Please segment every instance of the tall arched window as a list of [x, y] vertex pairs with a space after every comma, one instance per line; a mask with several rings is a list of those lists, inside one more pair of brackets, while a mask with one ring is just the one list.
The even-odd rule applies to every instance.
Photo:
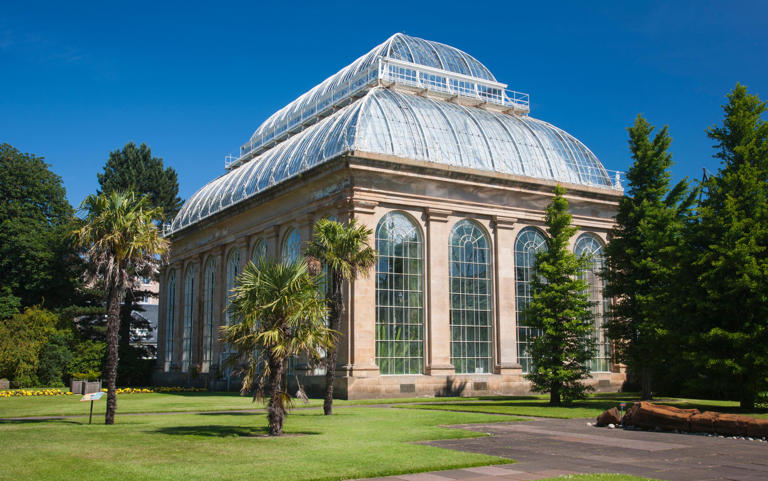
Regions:
[[167, 285], [165, 327], [165, 346], [164, 371], [169, 372], [173, 357], [173, 348], [174, 326], [176, 319], [176, 274], [175, 270], [171, 270], [168, 275], [167, 280]]
[[239, 248], [233, 248], [228, 258], [226, 266], [226, 281], [225, 304], [225, 316], [226, 324], [229, 325], [231, 321], [230, 314], [228, 309], [232, 292], [232, 290], [235, 286], [236, 279], [240, 271], [240, 252]]
[[605, 316], [608, 311], [608, 300], [604, 294], [604, 280], [600, 274], [604, 266], [603, 244], [595, 235], [587, 233], [580, 236], [575, 244], [574, 253], [580, 256], [587, 255], [590, 260], [589, 264], [581, 273], [580, 277], [588, 283], [589, 301], [594, 303], [591, 309], [594, 315], [594, 325], [593, 336], [595, 340], [597, 349], [594, 357], [590, 364], [591, 370], [595, 372], [607, 372], [611, 370], [611, 346], [604, 329]]
[[254, 264], [258, 264], [259, 259], [266, 258], [267, 252], [267, 247], [266, 242], [262, 239], [257, 239], [252, 249], [250, 259]]
[[515, 244], [516, 311], [517, 331], [517, 345], [518, 361], [521, 365], [524, 373], [530, 372], [532, 367], [530, 354], [528, 348], [531, 339], [538, 335], [538, 331], [528, 326], [523, 313], [531, 299], [531, 282], [534, 271], [535, 255], [541, 249], [546, 248], [544, 235], [539, 230], [532, 227], [526, 227], [518, 234]]
[[301, 257], [301, 241], [299, 233], [296, 229], [291, 228], [283, 240], [281, 252], [281, 259], [283, 263], [293, 262], [299, 260]]
[[201, 372], [205, 373], [209, 372], [212, 358], [215, 318], [215, 310], [214, 301], [216, 285], [216, 262], [214, 257], [210, 257], [207, 262], [204, 273], [203, 288], [203, 351], [201, 367]]
[[424, 357], [423, 282], [423, 245], [421, 235], [416, 225], [402, 213], [392, 212], [383, 217], [377, 226], [376, 235], [376, 248], [379, 254], [376, 271], [376, 361], [381, 374], [419, 374], [423, 372]]
[[488, 237], [476, 223], [464, 219], [455, 225], [451, 233], [449, 244], [450, 249], [449, 288], [451, 303], [450, 317], [451, 337], [451, 361], [455, 368], [456, 373], [492, 373], [492, 344], [493, 340], [491, 294], [492, 294], [490, 252]]
[[194, 309], [194, 266], [189, 266], [185, 274], [184, 289], [184, 300], [182, 350], [182, 372], [188, 372], [192, 355], [192, 332]]

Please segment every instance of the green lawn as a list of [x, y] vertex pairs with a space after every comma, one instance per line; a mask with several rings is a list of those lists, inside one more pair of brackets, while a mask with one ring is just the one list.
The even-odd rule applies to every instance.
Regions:
[[[448, 410], [455, 411], [558, 418], [589, 418], [596, 417], [605, 410], [618, 405], [623, 401], [628, 407], [639, 398], [634, 394], [607, 393], [591, 394], [587, 399], [575, 403], [570, 407], [549, 407], [547, 396], [526, 396], [502, 398], [491, 397], [463, 402], [452, 401], [436, 404], [409, 404], [396, 407], [410, 409], [433, 410]], [[653, 402], [680, 407], [750, 415], [756, 417], [768, 418], [768, 410], [763, 409], [746, 412], [740, 410], [737, 402], [727, 401], [698, 400], [673, 398], [668, 399], [659, 398]]]
[[440, 427], [459, 423], [509, 421], [510, 417], [439, 411], [408, 411], [379, 408], [348, 408], [338, 410], [334, 416], [323, 416], [320, 410], [295, 411], [288, 416], [285, 427], [288, 436], [276, 439], [264, 437], [266, 421], [264, 413], [192, 414], [130, 416], [117, 417], [117, 425], [105, 427], [102, 416], [97, 419], [98, 424], [87, 426], [87, 418], [46, 421], [0, 421], [0, 450], [3, 454], [3, 467], [0, 471], [0, 479], [159, 480], [240, 480], [244, 479], [295, 480], [330, 480], [378, 476], [511, 462], [502, 458], [448, 450], [413, 443], [417, 441], [482, 436], [482, 434]]
[[[191, 393], [118, 394], [118, 413], [169, 412], [241, 410], [250, 410], [262, 408], [262, 403], [254, 403], [250, 397], [243, 397], [236, 393], [212, 392], [195, 392]], [[80, 395], [64, 395], [60, 396], [16, 397], [0, 398], [0, 418], [11, 417], [52, 416], [88, 414], [89, 403], [79, 402]], [[334, 400], [335, 406], [428, 401], [432, 398], [404, 398], [383, 400], [362, 400], [354, 401]], [[94, 403], [94, 416], [104, 414], [106, 397]], [[308, 405], [310, 407], [322, 406], [322, 400], [312, 399]], [[447, 401], [455, 401], [468, 398], [438, 398]], [[304, 403], [298, 402], [296, 407], [303, 407]]]

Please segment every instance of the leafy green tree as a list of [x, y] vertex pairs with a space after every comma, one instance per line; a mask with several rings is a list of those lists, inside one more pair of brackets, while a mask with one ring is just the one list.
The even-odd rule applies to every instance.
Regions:
[[135, 274], [146, 274], [156, 270], [159, 261], [158, 256], [166, 254], [169, 242], [163, 238], [155, 222], [162, 217], [162, 209], [150, 206], [147, 196], [139, 198], [132, 192], [124, 193], [112, 192], [108, 194], [90, 195], [83, 201], [82, 209], [87, 214], [82, 226], [75, 234], [78, 244], [86, 248], [91, 278], [102, 281], [105, 285], [107, 310], [107, 357], [106, 366], [108, 395], [105, 424], [113, 424], [116, 407], [116, 383], [118, 356], [119, 309], [125, 292], [136, 280]]
[[695, 199], [695, 193], [689, 189], [686, 178], [671, 188], [669, 168], [672, 164], [671, 154], [667, 151], [672, 141], [665, 126], [650, 140], [654, 127], [639, 114], [633, 126], [628, 128], [630, 150], [634, 161], [626, 175], [628, 186], [626, 194], [620, 201], [610, 242], [605, 249], [607, 286], [604, 293], [614, 300], [607, 322], [608, 334], [613, 341], [616, 360], [625, 363], [630, 371], [640, 377], [642, 399], [652, 399], [653, 371], [668, 361], [669, 329], [674, 301], [675, 283], [681, 264], [681, 253], [683, 246], [682, 230], [691, 206]]
[[[176, 171], [171, 167], [165, 167], [162, 158], [152, 156], [150, 147], [143, 143], [137, 147], [134, 142], [129, 142], [122, 149], [111, 152], [102, 172], [97, 174], [101, 192], [108, 193], [115, 191], [123, 192], [134, 191], [140, 196], [145, 195], [149, 197], [149, 206], [162, 208], [163, 213], [162, 221], [167, 222], [175, 217], [183, 203], [178, 195], [179, 185]], [[140, 358], [146, 354], [143, 349], [135, 349], [130, 346], [132, 329], [148, 328], [148, 325], [139, 325], [131, 313], [140, 309], [137, 303], [143, 293], [131, 288], [126, 291], [120, 314], [121, 320], [119, 337], [121, 357]], [[134, 373], [130, 370], [121, 369], [120, 378], [132, 377]]]
[[25, 309], [23, 313], [14, 314], [10, 319], [0, 320], [0, 377], [6, 377], [17, 387], [30, 387], [39, 385], [38, 370], [40, 363], [40, 354], [50, 337], [55, 334], [58, 317], [51, 311], [38, 307], [30, 307]]
[[569, 241], [578, 228], [571, 226], [572, 217], [569, 212], [564, 188], [559, 185], [554, 189], [555, 196], [547, 207], [545, 219], [549, 236], [546, 240], [545, 248], [537, 252], [534, 267], [535, 276], [532, 281], [532, 298], [524, 312], [528, 325], [539, 330], [540, 334], [531, 341], [530, 351], [534, 368], [526, 377], [531, 382], [533, 391], [550, 392], [550, 405], [570, 404], [573, 400], [581, 398], [589, 388], [580, 381], [590, 376], [589, 361], [594, 357], [595, 343], [592, 334], [594, 320], [586, 282], [578, 275], [586, 268], [588, 259], [574, 254], [569, 248]]
[[73, 336], [71, 330], [58, 330], [48, 337], [46, 344], [43, 346], [39, 354], [39, 363], [37, 373], [38, 380], [41, 386], [63, 386], [65, 379], [69, 374], [68, 368], [72, 361], [72, 352], [70, 347], [73, 342]]
[[[329, 270], [329, 287], [326, 294], [329, 311], [330, 328], [339, 333], [341, 326], [341, 316], [343, 307], [342, 288], [343, 281], [354, 281], [360, 274], [364, 275], [375, 264], [376, 252], [368, 243], [373, 231], [365, 226], [358, 224], [354, 218], [346, 225], [333, 220], [322, 219], [315, 224], [312, 240], [305, 253], [318, 259]], [[326, 388], [324, 402], [324, 415], [332, 415], [333, 392], [337, 358], [336, 345], [329, 348], [325, 358], [326, 372]]]
[[106, 352], [106, 343], [102, 341], [90, 340], [85, 340], [80, 342], [76, 342], [73, 346], [72, 351], [72, 358], [67, 369], [67, 374], [78, 373], [99, 372], [103, 372], [104, 364], [104, 360]]
[[695, 324], [689, 346], [692, 360], [704, 375], [702, 381], [737, 397], [743, 409], [753, 409], [760, 393], [768, 391], [768, 122], [763, 120], [767, 105], [738, 83], [729, 94], [722, 125], [710, 128], [707, 135], [715, 142], [716, 156], [722, 163], [721, 169], [703, 184], [707, 194], [698, 207], [698, 221], [693, 227], [690, 241], [694, 250], [693, 267], [697, 276], [696, 306], [689, 324]]
[[286, 360], [293, 356], [305, 355], [316, 358], [319, 349], [326, 349], [333, 344], [333, 332], [325, 326], [326, 306], [318, 292], [320, 276], [310, 275], [306, 261], [282, 263], [274, 260], [261, 259], [258, 266], [250, 262], [237, 278], [229, 307], [233, 324], [221, 328], [223, 340], [232, 345], [239, 359], [243, 359], [246, 364], [243, 374], [242, 393], [254, 391], [254, 400], [265, 397], [265, 392], [269, 392], [268, 411], [269, 433], [273, 436], [282, 435], [286, 404], [290, 405], [290, 395], [283, 387]]
[[68, 234], [74, 219], [74, 212], [67, 200], [65, 190], [60, 177], [52, 172], [42, 158], [20, 152], [9, 144], [0, 144], [0, 319], [7, 318], [23, 306], [41, 305], [55, 307], [67, 304], [73, 295], [79, 274], [76, 270], [77, 259]]

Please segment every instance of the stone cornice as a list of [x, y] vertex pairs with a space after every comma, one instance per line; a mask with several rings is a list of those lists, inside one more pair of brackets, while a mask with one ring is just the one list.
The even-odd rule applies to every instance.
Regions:
[[518, 222], [518, 218], [509, 217], [494, 215], [492, 217], [495, 228], [500, 229], [513, 229]]
[[450, 210], [440, 209], [429, 207], [424, 209], [428, 221], [433, 222], [448, 222], [448, 216], [453, 212]]

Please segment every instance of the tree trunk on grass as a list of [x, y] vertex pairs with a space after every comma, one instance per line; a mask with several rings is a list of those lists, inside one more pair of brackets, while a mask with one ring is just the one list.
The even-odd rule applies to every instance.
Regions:
[[[337, 351], [335, 343], [332, 347], [328, 349], [326, 357], [326, 389], [324, 401], [324, 415], [332, 415], [333, 393], [337, 359]], [[333, 272], [333, 278], [332, 293], [330, 307], [330, 317], [331, 329], [337, 332], [340, 332], [341, 312], [343, 307], [341, 290], [342, 286], [342, 279], [340, 274]]]
[[114, 424], [114, 419], [117, 406], [116, 393], [116, 384], [118, 357], [118, 335], [120, 324], [120, 308], [122, 293], [120, 287], [112, 287], [109, 292], [107, 314], [107, 332], [106, 336], [107, 346], [106, 378], [107, 382], [107, 402], [105, 418], [105, 424], [110, 425]]
[[743, 410], [754, 410], [755, 406], [755, 396], [750, 393], [743, 393], [740, 397], [740, 408]]
[[550, 394], [550, 399], [549, 404], [552, 406], [560, 406], [561, 402], [560, 390], [560, 386], [558, 385], [554, 385], [551, 387]]
[[641, 396], [641, 400], [647, 401], [653, 399], [652, 392], [652, 375], [649, 367], [643, 366], [640, 371]]
[[268, 408], [269, 435], [274, 436], [278, 436], [282, 435], [285, 412], [282, 389], [282, 378], [284, 366], [284, 359], [276, 359], [271, 356], [270, 361], [270, 398]]

